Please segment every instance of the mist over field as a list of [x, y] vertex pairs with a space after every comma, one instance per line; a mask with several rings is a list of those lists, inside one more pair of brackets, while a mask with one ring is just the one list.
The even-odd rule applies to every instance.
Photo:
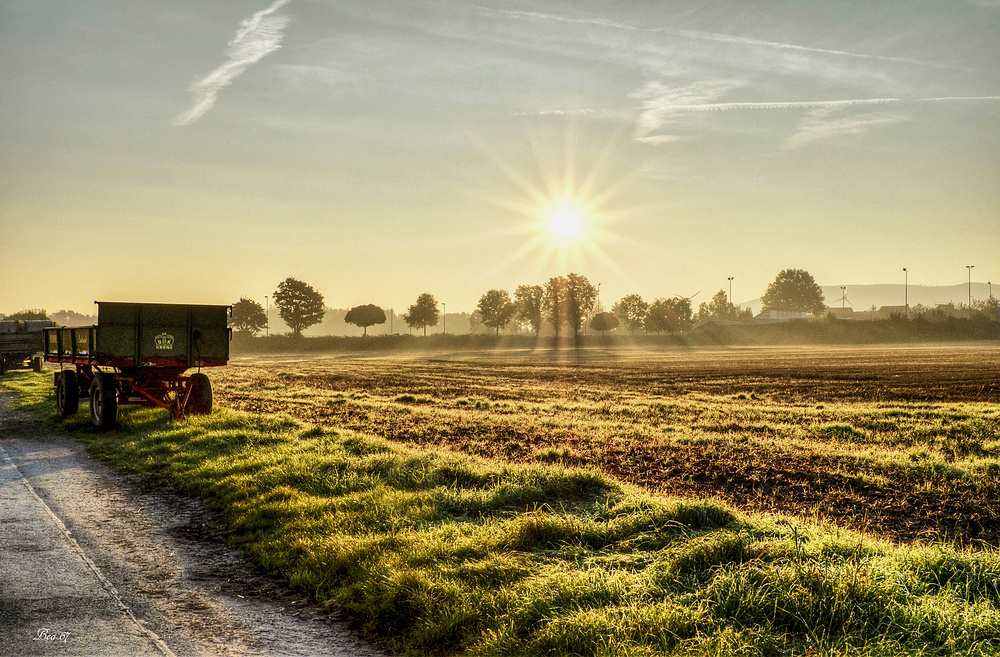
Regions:
[[[63, 523], [49, 493], [62, 484], [48, 444], [57, 440], [117, 472], [105, 495], [126, 510], [132, 488], [162, 492], [201, 520], [175, 529], [182, 539], [240, 553], [255, 586], [220, 592], [236, 608], [244, 593], [288, 600], [287, 614], [340, 619], [389, 655], [445, 657], [897, 657], [994, 657], [1000, 653], [1000, 8], [999, 0], [745, 1], [738, 0], [516, 1], [105, 0], [97, 2], [2, 1], [0, 13], [0, 458], [6, 488], [27, 501], [94, 574], [108, 567], [139, 635], [156, 637], [160, 654], [187, 654], [186, 630], [215, 628], [145, 612], [164, 604], [204, 612], [166, 564], [152, 564], [134, 588], [129, 566], [85, 556], [100, 541], [80, 524], [116, 525], [116, 515]], [[25, 575], [52, 583], [13, 603], [0, 586], [0, 626], [32, 645], [46, 615], [67, 608], [99, 616], [61, 589], [48, 547], [14, 515], [8, 524]], [[221, 633], [211, 639], [226, 654], [251, 648]], [[176, 568], [210, 570], [198, 557]], [[37, 478], [39, 458], [56, 469]]]

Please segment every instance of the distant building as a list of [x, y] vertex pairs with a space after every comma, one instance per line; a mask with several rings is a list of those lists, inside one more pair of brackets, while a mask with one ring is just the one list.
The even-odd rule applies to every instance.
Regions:
[[825, 312], [825, 316], [831, 315], [838, 319], [856, 319], [854, 309], [850, 307], [828, 307]]
[[805, 319], [810, 315], [806, 312], [794, 311], [764, 310], [754, 317], [755, 320], [767, 322], [780, 322], [795, 319]]

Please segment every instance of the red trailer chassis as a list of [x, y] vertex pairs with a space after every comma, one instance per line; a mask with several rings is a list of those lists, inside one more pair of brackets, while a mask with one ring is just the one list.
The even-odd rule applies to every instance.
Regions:
[[[212, 390], [208, 377], [200, 371], [200, 367], [225, 365], [228, 360], [228, 306], [175, 306], [164, 304], [101, 303], [97, 326], [45, 328], [44, 357], [46, 362], [60, 364], [60, 370], [54, 375], [57, 415], [65, 418], [77, 413], [80, 397], [89, 394], [91, 421], [100, 428], [115, 427], [118, 407], [122, 405], [141, 405], [166, 409], [178, 420], [183, 420], [190, 414], [208, 414], [212, 409]], [[195, 367], [197, 372], [188, 376], [184, 373]], [[107, 320], [102, 326], [102, 314]]]

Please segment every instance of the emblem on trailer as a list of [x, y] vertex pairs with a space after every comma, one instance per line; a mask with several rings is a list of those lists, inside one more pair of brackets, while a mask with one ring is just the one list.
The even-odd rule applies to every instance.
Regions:
[[155, 348], [158, 350], [172, 350], [174, 343], [174, 336], [166, 333], [160, 333], [154, 337]]

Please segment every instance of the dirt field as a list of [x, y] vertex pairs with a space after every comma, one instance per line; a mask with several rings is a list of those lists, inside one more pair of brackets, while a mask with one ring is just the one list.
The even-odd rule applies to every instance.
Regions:
[[705, 350], [463, 353], [384, 358], [242, 359], [213, 374], [218, 404], [248, 410], [285, 413], [303, 420], [375, 434], [400, 442], [444, 446], [498, 459], [522, 462], [538, 460], [596, 467], [649, 490], [688, 496], [716, 496], [744, 509], [825, 518], [836, 524], [906, 541], [943, 539], [960, 544], [1000, 544], [1000, 349], [996, 345], [909, 345], [872, 348], [836, 347]]

